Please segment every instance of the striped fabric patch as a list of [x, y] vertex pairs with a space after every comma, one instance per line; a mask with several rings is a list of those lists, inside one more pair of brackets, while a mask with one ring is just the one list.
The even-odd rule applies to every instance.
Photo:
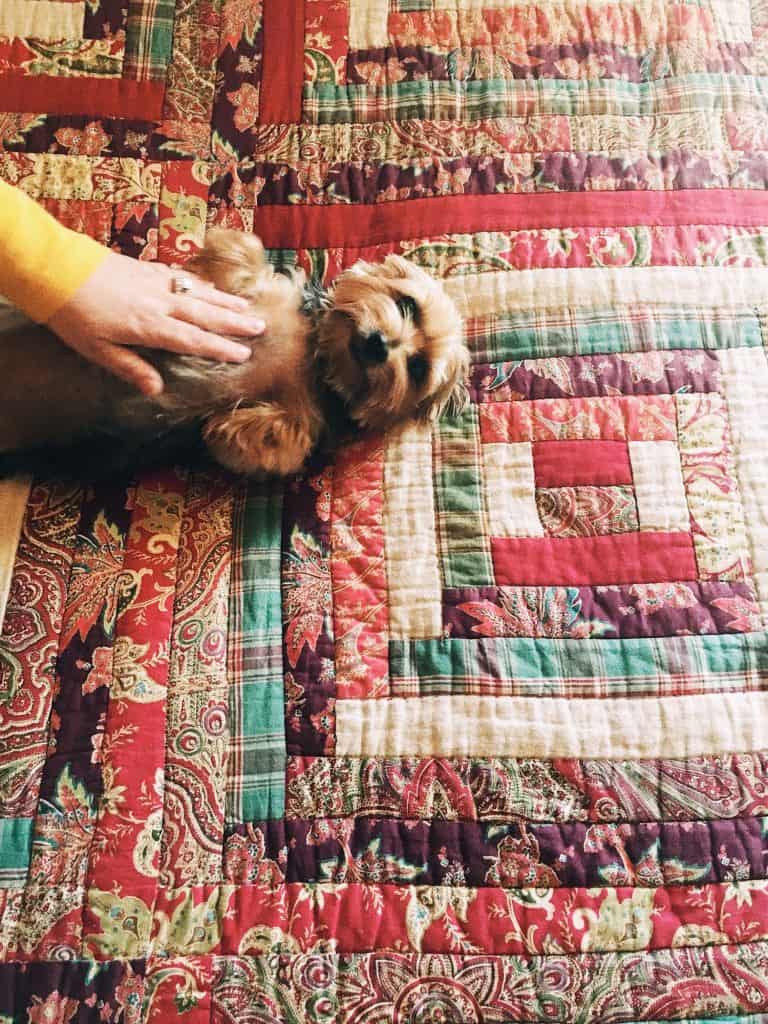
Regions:
[[280, 537], [282, 514], [281, 489], [264, 485], [253, 485], [243, 489], [236, 506], [233, 534], [237, 554], [233, 562], [229, 612], [229, 742], [226, 817], [230, 823], [279, 817], [284, 813], [283, 776], [284, 758], [281, 606], [280, 599]]

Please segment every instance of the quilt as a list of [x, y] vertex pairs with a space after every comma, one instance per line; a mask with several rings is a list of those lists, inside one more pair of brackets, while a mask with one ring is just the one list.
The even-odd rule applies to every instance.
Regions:
[[325, 285], [356, 260], [399, 252], [441, 279], [461, 310], [472, 355], [469, 407], [459, 418], [357, 441], [284, 483], [252, 483], [185, 464], [99, 485], [40, 479], [0, 483], [0, 1023], [16, 1024], [504, 1024], [508, 1022], [766, 1024], [768, 1004], [768, 1], [743, 0], [1, 0], [0, 14], [0, 173], [67, 224], [134, 258], [183, 264], [215, 223], [261, 235], [276, 266], [299, 265]]

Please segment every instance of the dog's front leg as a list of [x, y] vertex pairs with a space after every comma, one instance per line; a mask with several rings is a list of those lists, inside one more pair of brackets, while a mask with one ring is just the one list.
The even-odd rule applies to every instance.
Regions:
[[209, 451], [219, 463], [237, 473], [248, 475], [273, 475], [284, 476], [299, 471], [317, 442], [320, 430], [307, 411], [291, 412], [278, 403], [260, 403], [210, 417], [204, 426], [203, 435]]

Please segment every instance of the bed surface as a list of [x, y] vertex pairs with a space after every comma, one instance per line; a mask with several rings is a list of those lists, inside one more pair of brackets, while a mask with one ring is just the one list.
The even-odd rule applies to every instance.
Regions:
[[356, 442], [283, 484], [251, 484], [188, 465], [94, 486], [41, 479], [0, 483], [0, 1023], [12, 1024], [453, 1024], [768, 1021], [768, 326], [768, 6], [761, 0], [130, 0], [11, 0], [0, 9], [0, 170], [67, 224], [139, 259], [183, 262], [201, 246], [207, 224], [258, 232], [277, 266], [298, 264], [326, 285], [355, 260], [400, 252], [443, 280], [462, 311], [472, 355], [471, 403], [462, 417]]

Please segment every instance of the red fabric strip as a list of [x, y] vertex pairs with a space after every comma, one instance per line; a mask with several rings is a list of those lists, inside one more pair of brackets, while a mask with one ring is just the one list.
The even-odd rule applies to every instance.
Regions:
[[689, 533], [642, 532], [583, 538], [495, 538], [490, 541], [497, 585], [567, 586], [665, 582], [696, 579], [698, 575], [692, 539]]
[[[136, 676], [124, 675], [121, 692], [111, 691], [106, 714], [105, 735], [111, 737], [141, 735], [141, 757], [131, 744], [117, 742], [110, 750], [110, 767], [127, 786], [118, 807], [108, 801], [102, 802], [88, 855], [88, 888], [108, 889], [116, 878], [132, 892], [145, 892], [148, 898], [154, 898], [153, 886], [133, 853], [140, 844], [148, 864], [160, 853], [161, 838], [150, 829], [150, 822], [163, 813], [163, 796], [153, 785], [158, 773], [163, 771], [166, 733], [166, 697], [173, 628], [177, 562], [182, 510], [187, 487], [186, 475], [182, 471], [160, 470], [141, 477], [135, 487], [130, 528], [127, 534], [123, 572], [136, 583], [132, 601], [124, 603], [115, 622], [115, 650], [121, 641], [132, 649]], [[101, 928], [90, 903], [86, 901], [86, 930], [97, 934]], [[118, 844], [108, 839], [118, 829], [122, 840]], [[158, 517], [157, 506], [166, 500], [168, 504]], [[140, 685], [144, 690], [144, 704], [140, 696]], [[109, 672], [119, 670], [110, 663]]]
[[[594, 937], [594, 922], [615, 914], [614, 906], [638, 906], [638, 893], [645, 893], [642, 947], [638, 961], [651, 949], [671, 949], [682, 927], [693, 935], [716, 936], [720, 946], [711, 944], [706, 948], [708, 972], [743, 983], [742, 1005], [751, 996], [753, 1006], [765, 1007], [765, 997], [755, 982], [765, 968], [746, 960], [737, 975], [730, 950], [726, 956], [725, 943], [744, 942], [746, 936], [763, 934], [768, 913], [768, 896], [763, 885], [752, 886], [740, 907], [732, 883], [664, 885], [644, 890], [631, 886], [595, 887], [562, 885], [551, 867], [548, 874], [539, 859], [523, 867], [521, 856], [503, 877], [527, 870], [534, 884], [551, 891], [523, 905], [521, 927], [510, 929], [508, 893], [498, 884], [474, 889], [461, 912], [461, 935], [478, 956], [528, 956], [550, 952], [553, 933], [557, 934], [563, 953], [580, 955], [585, 946], [595, 954], [578, 960], [569, 978], [598, 977], [596, 962], [617, 944], [611, 932], [599, 933], [592, 946], [585, 939]], [[301, 882], [272, 883], [271, 898], [265, 898], [266, 882], [240, 884], [198, 883], [185, 885], [181, 895], [165, 884], [159, 887], [155, 909], [157, 919], [183, 921], [167, 934], [168, 955], [186, 958], [194, 946], [181, 927], [192, 928], [178, 907], [193, 908], [200, 917], [205, 903], [216, 907], [220, 924], [207, 941], [214, 956], [238, 956], [261, 935], [280, 934], [292, 946], [316, 947], [330, 935], [335, 939], [334, 953], [343, 955], [395, 949], [401, 973], [388, 975], [395, 980], [381, 984], [399, 985], [401, 992], [416, 974], [403, 955], [412, 952], [451, 955], [457, 951], [455, 933], [446, 927], [443, 914], [417, 916], [412, 909], [416, 898], [412, 885], [354, 881], [320, 891]], [[108, 960], [104, 938], [101, 946], [88, 946], [89, 955]], [[197, 1023], [213, 1019], [207, 1012], [186, 1018]], [[638, 728], [642, 728], [642, 700], [636, 701]], [[386, 1020], [383, 1012], [364, 1014], [368, 1020]], [[405, 1014], [387, 1014], [388, 1020], [406, 1020]], [[680, 964], [688, 949], [675, 949]], [[153, 1014], [152, 1020], [173, 1020], [171, 1016]], [[360, 975], [368, 998], [367, 980], [361, 968]], [[408, 1014], [409, 1019], [427, 1019], [425, 1014]], [[486, 984], [484, 973], [473, 985]], [[363, 1014], [355, 1012], [354, 1020], [363, 1021]], [[527, 1019], [542, 1020], [542, 1013]], [[472, 1020], [468, 1014], [454, 1019]], [[620, 971], [615, 984], [622, 984]]]
[[149, 121], [162, 119], [165, 83], [157, 81], [140, 81], [114, 78], [104, 79], [88, 77], [28, 76], [11, 72], [0, 75], [0, 105], [2, 109], [11, 112], [58, 114], [79, 114]]
[[594, 485], [603, 486], [632, 484], [633, 480], [627, 444], [622, 441], [603, 441], [576, 440], [570, 441], [536, 442], [532, 445], [536, 487], [548, 487]]
[[387, 578], [385, 565], [384, 490], [384, 448], [379, 437], [372, 436], [365, 440], [344, 446], [339, 452], [334, 465], [330, 523], [332, 543], [331, 568], [334, 634], [337, 638], [355, 636], [359, 657], [337, 664], [335, 681], [339, 696], [347, 698], [375, 698], [387, 696], [389, 687]]
[[[296, 205], [261, 206], [256, 209], [254, 230], [269, 248], [342, 247], [365, 246], [451, 232], [505, 231], [537, 228], [616, 227], [640, 225], [723, 224], [739, 226], [762, 226], [768, 223], [768, 193], [752, 190], [702, 189], [673, 191], [629, 191], [500, 195], [458, 195], [372, 204]], [[265, 89], [262, 94], [262, 124], [299, 120], [301, 96], [290, 100], [283, 84], [290, 61], [278, 47], [279, 68], [266, 72], [268, 47], [265, 39]], [[265, 12], [274, 5], [265, 0]], [[283, 18], [289, 10], [284, 0]], [[275, 7], [280, 11], [280, 0], [274, 0]], [[265, 30], [271, 21], [265, 17]]]
[[297, 123], [301, 120], [302, 106], [302, 91], [304, 76], [304, 46], [305, 0], [263, 0], [263, 47], [259, 118], [261, 125]]
[[676, 409], [674, 395], [621, 396], [608, 397], [543, 399], [530, 401], [496, 402], [477, 405], [482, 443], [551, 442], [565, 440], [615, 441], [634, 440], [677, 441]]

